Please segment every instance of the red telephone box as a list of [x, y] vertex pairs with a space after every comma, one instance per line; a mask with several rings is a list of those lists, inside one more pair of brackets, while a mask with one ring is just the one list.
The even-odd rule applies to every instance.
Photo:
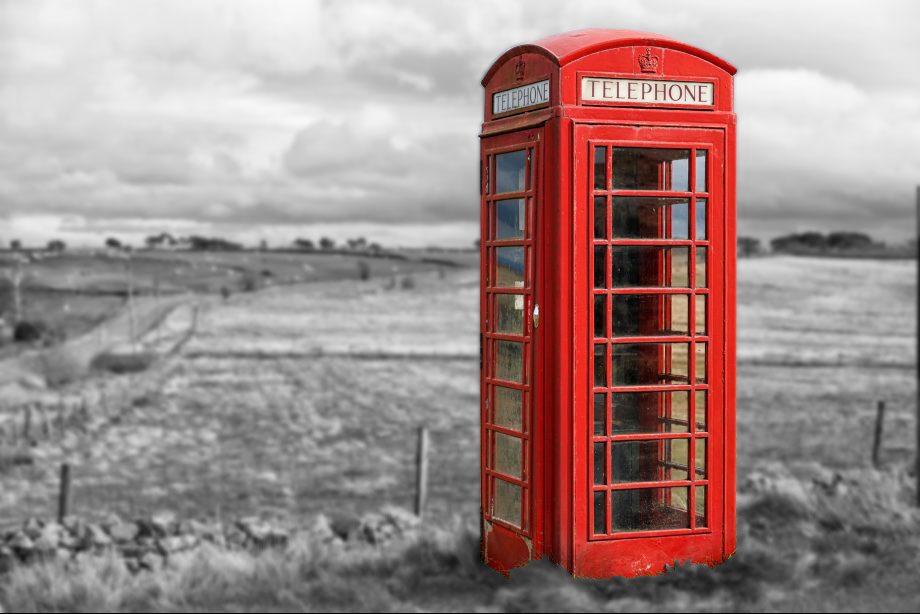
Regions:
[[593, 29], [558, 35], [508, 50], [484, 76], [485, 105], [481, 139], [481, 455], [482, 553], [485, 562], [503, 572], [545, 555], [579, 577], [655, 574], [679, 560], [716, 565], [735, 551], [735, 125], [732, 65], [709, 53], [663, 36], [629, 31]]

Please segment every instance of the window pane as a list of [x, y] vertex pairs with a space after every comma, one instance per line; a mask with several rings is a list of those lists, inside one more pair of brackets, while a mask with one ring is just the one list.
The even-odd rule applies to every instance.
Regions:
[[613, 286], [618, 288], [629, 287], [689, 287], [689, 272], [688, 267], [689, 247], [677, 247], [673, 248], [645, 246], [616, 246], [612, 248]]
[[494, 479], [494, 490], [492, 516], [519, 527], [521, 526], [522, 491], [521, 487], [510, 483], [500, 479]]
[[636, 239], [689, 239], [689, 203], [687, 199], [642, 197], [614, 197], [613, 202], [613, 238]]
[[695, 262], [696, 288], [703, 288], [707, 287], [707, 247], [696, 247], [696, 254]]
[[494, 446], [493, 469], [500, 472], [516, 478], [521, 479], [522, 475], [522, 440], [502, 433], [494, 433]]
[[689, 463], [688, 456], [688, 439], [664, 439], [660, 440], [614, 442], [612, 449], [611, 475], [613, 483], [650, 482], [678, 480], [687, 480]]
[[507, 199], [495, 201], [496, 219], [496, 234], [495, 238], [500, 240], [513, 239], [523, 239], [526, 220], [524, 199]]
[[612, 394], [612, 434], [641, 433], [679, 433], [688, 432], [689, 424], [687, 415], [690, 391], [680, 391], [678, 392], [642, 392], [630, 393], [620, 392]]
[[703, 343], [695, 343], [695, 377], [697, 383], [706, 383], [707, 379], [707, 372], [706, 368], [707, 360], [707, 344]]
[[695, 456], [696, 476], [700, 479], [705, 479], [707, 476], [707, 438], [697, 438], [695, 441]]
[[594, 199], [594, 237], [597, 239], [605, 239], [607, 235], [606, 228], [607, 228], [606, 205], [606, 197], [602, 196], [596, 196]]
[[703, 240], [707, 239], [707, 228], [706, 219], [707, 199], [696, 199], [696, 240]]
[[695, 489], [695, 499], [696, 527], [699, 528], [708, 527], [708, 516], [706, 512], [707, 508], [706, 501], [706, 486], [697, 486]]
[[707, 150], [697, 150], [696, 155], [696, 191], [701, 192], [707, 192]]
[[524, 288], [524, 277], [525, 249], [523, 246], [514, 246], [512, 247], [501, 247], [495, 248], [496, 260], [496, 287], [511, 287]]
[[520, 390], [512, 389], [501, 386], [494, 386], [494, 424], [504, 427], [520, 431], [522, 430], [522, 393]]
[[605, 435], [606, 409], [606, 393], [594, 393], [594, 426], [593, 431], [595, 435], [601, 436]]
[[642, 336], [666, 336], [689, 335], [688, 319], [689, 313], [689, 295], [613, 295], [613, 337]]
[[595, 443], [593, 447], [594, 477], [594, 484], [601, 485], [606, 484], [605, 471], [606, 464], [605, 451], [605, 443]]
[[638, 148], [613, 148], [613, 188], [625, 190], [661, 190], [688, 191], [689, 183], [689, 168], [690, 150]]
[[523, 295], [501, 294], [495, 295], [496, 315], [496, 327], [495, 332], [507, 334], [523, 335], [524, 309], [524, 301], [525, 297]]
[[508, 153], [500, 154], [496, 156], [496, 193], [525, 191], [526, 158], [526, 151], [522, 150]]
[[598, 387], [606, 387], [606, 365], [607, 361], [606, 354], [606, 344], [596, 344], [594, 347], [594, 385]]
[[499, 340], [494, 342], [495, 346], [495, 378], [519, 383], [523, 381], [523, 344], [519, 342]]
[[688, 359], [689, 349], [687, 343], [643, 343], [641, 344], [614, 344], [612, 360], [613, 365], [612, 372], [613, 386], [684, 384], [688, 383]]
[[706, 431], [708, 422], [707, 415], [706, 390], [699, 390], [695, 392], [695, 415], [696, 429], [699, 431]]
[[594, 297], [594, 333], [595, 337], [606, 337], [606, 315], [605, 311], [607, 297], [604, 295], [598, 295]]
[[594, 493], [594, 534], [603, 534], [607, 533], [606, 526], [606, 492], [603, 491]]
[[687, 511], [687, 503], [689, 491], [688, 487], [673, 487], [669, 488], [657, 488], [622, 490], [612, 491], [611, 509], [614, 532], [652, 530], [681, 529], [689, 528], [689, 517]]
[[707, 299], [706, 295], [698, 295], [695, 296], [695, 333], [698, 335], [707, 335], [706, 316], [706, 309]]
[[594, 183], [595, 189], [602, 190], [606, 189], [608, 184], [606, 180], [606, 157], [607, 147], [596, 147], [594, 151]]
[[595, 288], [606, 288], [606, 270], [605, 268], [606, 260], [605, 256], [606, 248], [602, 246], [595, 246], [594, 251], [594, 284]]

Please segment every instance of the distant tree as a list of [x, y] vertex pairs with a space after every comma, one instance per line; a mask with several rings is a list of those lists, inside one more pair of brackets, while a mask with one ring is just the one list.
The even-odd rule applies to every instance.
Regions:
[[368, 250], [371, 254], [376, 255], [382, 254], [383, 248], [379, 243], [373, 242], [368, 245]]
[[827, 239], [822, 233], [812, 232], [799, 233], [787, 235], [775, 238], [770, 241], [771, 249], [777, 253], [803, 254], [812, 253], [818, 253], [826, 250], [828, 246]]
[[313, 241], [309, 239], [298, 238], [293, 241], [293, 245], [299, 250], [304, 251], [315, 251], [315, 245]]
[[243, 249], [243, 245], [220, 238], [213, 238], [198, 236], [192, 236], [188, 238], [191, 249], [197, 251], [239, 251]]
[[319, 241], [320, 248], [325, 251], [333, 250], [335, 246], [335, 242], [333, 239], [326, 237], [322, 237]]
[[114, 237], [110, 237], [105, 240], [105, 247], [112, 249], [122, 249], [123, 245], [121, 241]]
[[48, 242], [46, 247], [47, 251], [58, 253], [62, 252], [66, 250], [66, 244], [64, 241], [55, 239]]
[[738, 238], [738, 257], [750, 257], [761, 253], [762, 247], [760, 239], [743, 236]]
[[871, 237], [865, 233], [855, 232], [833, 232], [828, 235], [827, 242], [830, 248], [839, 250], [860, 249], [871, 247], [875, 244]]
[[259, 251], [265, 252], [268, 251], [268, 245], [267, 240], [263, 239], [262, 239], [259, 244]]
[[162, 245], [168, 245], [173, 246], [177, 244], [176, 238], [168, 232], [163, 232], [157, 235], [152, 235], [145, 238], [145, 243], [148, 248], [155, 249]]
[[356, 237], [358, 238], [349, 239], [348, 238], [346, 242], [349, 249], [355, 251], [364, 249], [367, 245], [367, 240], [363, 237]]
[[14, 239], [10, 241], [10, 248], [15, 251], [18, 251], [22, 249], [22, 244], [21, 240], [17, 239]]

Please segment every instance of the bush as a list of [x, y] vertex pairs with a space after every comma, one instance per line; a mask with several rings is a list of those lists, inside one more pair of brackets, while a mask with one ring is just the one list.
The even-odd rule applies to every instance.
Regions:
[[13, 335], [14, 341], [18, 343], [31, 343], [39, 341], [48, 334], [48, 327], [43, 321], [32, 321], [22, 320], [15, 325]]

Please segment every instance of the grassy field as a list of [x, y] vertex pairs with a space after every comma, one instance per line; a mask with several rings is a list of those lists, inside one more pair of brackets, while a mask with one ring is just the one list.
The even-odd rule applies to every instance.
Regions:
[[[142, 374], [80, 381], [59, 393], [87, 398], [94, 410], [80, 426], [32, 446], [33, 465], [7, 469], [0, 494], [0, 519], [53, 513], [59, 462], [67, 460], [75, 465], [75, 509], [91, 517], [113, 511], [129, 517], [167, 507], [190, 516], [266, 515], [295, 523], [318, 513], [362, 515], [386, 505], [411, 505], [415, 427], [426, 423], [433, 431], [429, 524], [470, 527], [478, 508], [478, 270], [453, 268], [440, 275], [432, 265], [417, 264], [411, 284], [397, 283], [386, 272], [367, 282], [348, 280], [282, 286], [201, 301], [197, 332], [178, 354]], [[914, 373], [914, 262], [763, 257], [739, 262], [738, 476], [748, 499], [740, 529], [756, 535], [740, 564], [719, 573], [746, 575], [769, 584], [749, 602], [709, 595], [711, 610], [769, 604], [771, 609], [848, 607], [856, 593], [819, 600], [812, 590], [845, 582], [847, 574], [879, 580], [860, 597], [862, 607], [889, 596], [886, 607], [913, 604], [901, 588], [916, 565], [916, 538], [901, 539], [905, 526], [916, 535], [917, 523], [902, 504], [911, 496], [904, 468], [912, 456]], [[481, 600], [455, 595], [444, 609], [490, 604], [501, 609], [514, 609], [493, 580], [462, 567], [465, 580], [447, 584], [462, 593], [474, 580], [488, 585]], [[336, 582], [355, 581], [370, 574], [375, 591], [394, 582], [374, 553], [364, 562], [328, 563], [341, 571]], [[867, 470], [876, 400], [888, 402], [883, 475]], [[841, 497], [804, 511], [797, 494], [827, 483], [850, 485]], [[576, 586], [572, 603], [603, 610], [619, 597]], [[506, 588], [524, 598], [550, 571], [526, 572]], [[898, 522], [885, 517], [874, 537], [865, 532], [887, 492]], [[408, 593], [394, 601], [389, 591], [385, 607], [435, 606]], [[688, 572], [691, 582], [743, 584], [742, 579]], [[862, 521], [831, 530], [821, 522], [839, 523], [839, 511], [847, 508]], [[812, 584], [781, 569], [786, 558], [815, 576]], [[677, 601], [651, 601], [640, 590], [633, 608]], [[762, 482], [786, 475], [777, 494]], [[374, 598], [353, 607], [374, 608]], [[180, 608], [172, 602], [150, 608]], [[901, 569], [883, 576], [887, 565]], [[849, 553], [841, 563], [833, 552]], [[168, 319], [162, 326], [183, 327]]]

